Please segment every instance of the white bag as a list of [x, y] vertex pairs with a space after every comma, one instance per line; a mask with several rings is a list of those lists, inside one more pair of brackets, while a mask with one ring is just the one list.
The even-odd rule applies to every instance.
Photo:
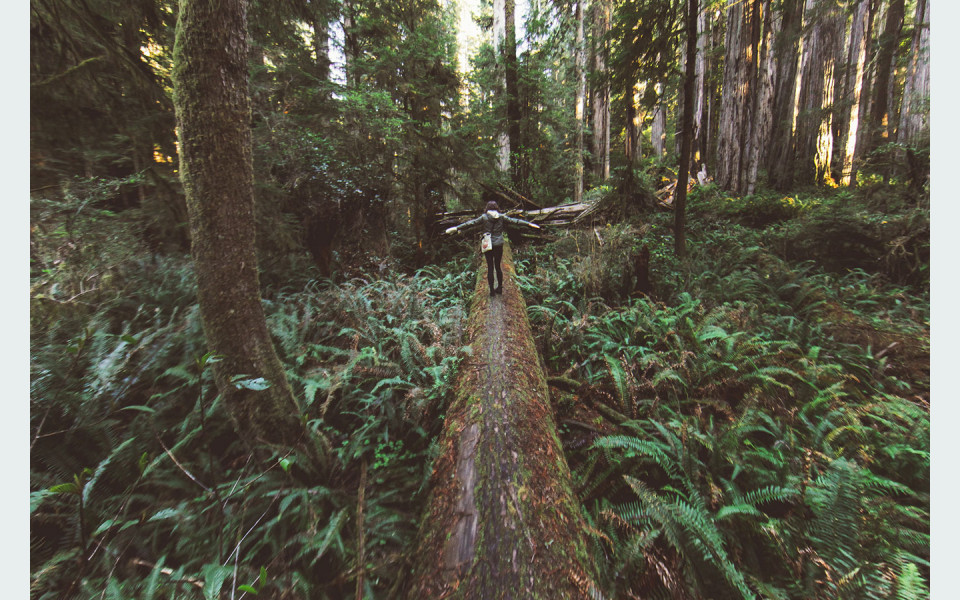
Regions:
[[481, 249], [484, 253], [488, 252], [492, 250], [492, 237], [491, 233], [484, 233], [481, 240]]

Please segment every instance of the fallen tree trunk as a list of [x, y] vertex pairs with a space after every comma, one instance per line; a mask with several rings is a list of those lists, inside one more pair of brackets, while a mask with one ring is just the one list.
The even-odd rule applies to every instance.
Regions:
[[[578, 203], [531, 210], [509, 210], [507, 214], [542, 225], [559, 225], [571, 223], [587, 209], [592, 205], [585, 203]], [[435, 214], [435, 218], [438, 226], [444, 228], [459, 224], [478, 215], [476, 210], [467, 210]]]
[[503, 269], [506, 278], [502, 296], [489, 296], [485, 270], [481, 264], [467, 329], [473, 355], [462, 364], [454, 398], [448, 410], [430, 480], [431, 494], [421, 521], [419, 546], [407, 598], [419, 600], [438, 598], [479, 599], [517, 598], [553, 600], [590, 597], [597, 592], [592, 583], [592, 564], [587, 553], [585, 526], [576, 496], [571, 492], [570, 475], [558, 438], [549, 400], [547, 386], [528, 322], [524, 300], [514, 282], [514, 269], [509, 248], [505, 246]]

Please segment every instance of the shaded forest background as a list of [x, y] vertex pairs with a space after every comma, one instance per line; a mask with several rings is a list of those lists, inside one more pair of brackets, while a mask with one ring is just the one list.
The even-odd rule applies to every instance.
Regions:
[[[201, 329], [172, 93], [177, 2], [30, 1], [30, 597], [223, 597], [245, 593], [280, 598], [402, 597], [433, 449], [457, 369], [468, 355], [462, 332], [477, 260], [472, 242], [443, 239], [437, 214], [498, 200], [505, 209], [584, 202], [591, 207], [580, 221], [516, 243], [517, 268], [597, 564], [593, 593], [608, 597], [924, 598], [930, 595], [930, 451], [929, 337], [930, 229], [929, 8], [924, 0], [531, 2], [522, 21], [512, 0], [482, 4], [475, 18], [483, 37], [465, 70], [458, 69], [457, 12], [433, 0], [249, 2], [246, 28], [257, 258], [266, 324], [292, 391], [305, 443], [264, 445], [246, 429], [212, 371], [216, 364]], [[236, 372], [237, 390], [266, 385]], [[688, 41], [696, 44], [695, 61], [684, 60]]]

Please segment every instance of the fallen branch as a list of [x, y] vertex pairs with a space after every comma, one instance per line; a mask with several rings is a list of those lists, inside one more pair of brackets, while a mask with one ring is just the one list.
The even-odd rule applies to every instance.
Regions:
[[[201, 590], [204, 588], [204, 582], [196, 579], [185, 576], [178, 580], [173, 580], [176, 582], [188, 583], [196, 587]], [[138, 558], [134, 558], [129, 561], [130, 563], [136, 566], [149, 567], [151, 571], [155, 569], [157, 565], [148, 561]], [[169, 576], [175, 572], [173, 568], [163, 567], [158, 571], [162, 574]]]
[[542, 208], [542, 205], [538, 204], [530, 199], [510, 188], [501, 183], [499, 187], [503, 192], [509, 195], [514, 198], [522, 204], [520, 205], [529, 205], [539, 209]]

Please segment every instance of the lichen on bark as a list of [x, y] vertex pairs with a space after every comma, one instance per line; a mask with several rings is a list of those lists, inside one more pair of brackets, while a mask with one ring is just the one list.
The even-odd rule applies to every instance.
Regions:
[[[180, 147], [180, 174], [186, 196], [201, 318], [209, 351], [220, 359], [213, 364], [215, 379], [240, 435], [250, 441], [290, 444], [301, 435], [297, 407], [283, 368], [272, 345], [262, 308], [255, 244], [252, 150], [248, 85], [245, 0], [181, 0], [174, 49], [173, 86]], [[238, 386], [237, 379], [257, 382]]]

